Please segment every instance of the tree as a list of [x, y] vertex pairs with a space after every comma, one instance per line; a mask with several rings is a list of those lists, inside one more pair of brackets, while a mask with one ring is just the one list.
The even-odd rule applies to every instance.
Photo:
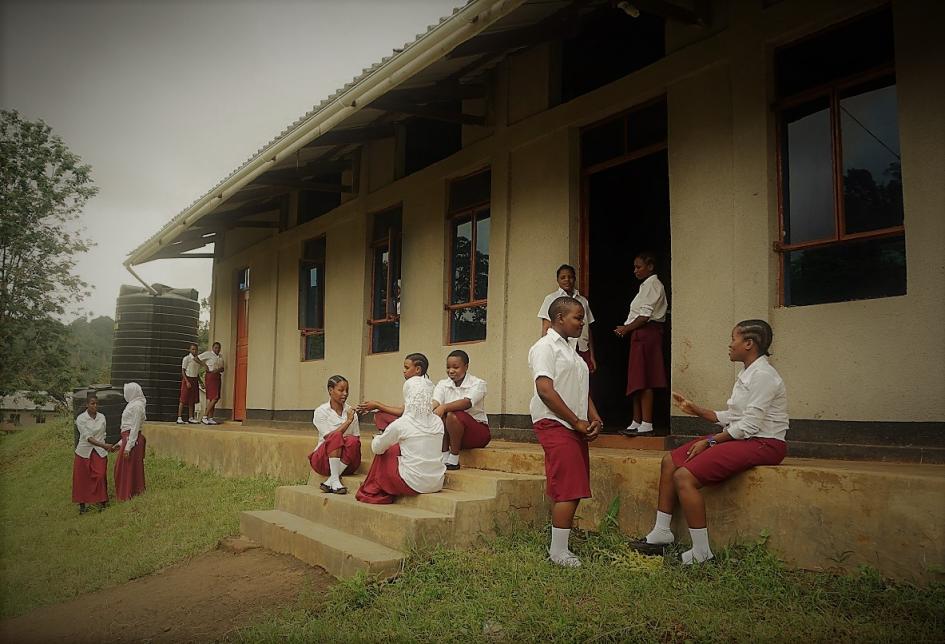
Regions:
[[1, 110], [0, 115], [0, 345], [3, 355], [0, 365], [0, 393], [24, 389], [35, 391], [43, 388], [60, 401], [71, 380], [67, 346], [68, 330], [58, 319], [87, 295], [86, 285], [74, 272], [76, 256], [90, 249], [90, 243], [75, 224], [87, 201], [98, 192], [91, 179], [91, 168], [67, 148], [44, 121], [33, 122], [23, 119], [17, 111]]

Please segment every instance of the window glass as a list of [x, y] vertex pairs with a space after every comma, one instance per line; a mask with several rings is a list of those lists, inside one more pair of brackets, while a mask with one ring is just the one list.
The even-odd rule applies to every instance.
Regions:
[[473, 306], [451, 311], [451, 336], [450, 341], [454, 343], [484, 340], [486, 336], [486, 306]]
[[490, 222], [489, 210], [477, 212], [476, 227], [476, 246], [474, 294], [473, 300], [483, 300], [487, 298], [488, 290], [489, 250]]
[[785, 141], [782, 149], [785, 238], [785, 243], [797, 243], [834, 237], [836, 230], [836, 219], [834, 213], [834, 185], [833, 181], [830, 113], [826, 98], [786, 112], [784, 117]]
[[470, 285], [471, 281], [470, 270], [470, 251], [472, 240], [472, 224], [470, 220], [454, 222], [452, 257], [453, 268], [452, 279], [453, 283], [451, 304], [458, 304], [470, 301]]

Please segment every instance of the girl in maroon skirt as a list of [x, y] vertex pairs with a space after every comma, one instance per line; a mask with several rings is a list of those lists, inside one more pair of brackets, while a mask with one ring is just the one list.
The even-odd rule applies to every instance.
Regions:
[[140, 432], [146, 417], [146, 399], [139, 384], [132, 382], [124, 384], [124, 397], [127, 403], [121, 419], [121, 431], [120, 454], [116, 461], [114, 471], [116, 496], [121, 501], [127, 500], [145, 491], [145, 480], [144, 463], [146, 444], [145, 436]]
[[462, 449], [484, 448], [491, 441], [491, 434], [484, 408], [484, 401], [487, 391], [486, 381], [468, 373], [469, 357], [465, 351], [455, 350], [448, 355], [446, 363], [447, 378], [438, 382], [433, 393], [434, 413], [443, 419], [446, 431], [443, 440], [443, 452], [442, 459], [448, 470], [459, 470], [459, 454]]
[[651, 552], [675, 541], [670, 525], [677, 498], [681, 504], [694, 546], [682, 554], [683, 563], [703, 562], [713, 558], [708, 539], [704, 499], [700, 491], [703, 486], [717, 484], [738, 473], [758, 465], [778, 465], [786, 454], [785, 436], [789, 426], [785, 386], [783, 381], [768, 359], [773, 333], [767, 322], [760, 320], [747, 320], [738, 323], [732, 331], [729, 352], [730, 361], [744, 364], [724, 411], [715, 411], [699, 406], [678, 393], [673, 393], [674, 403], [685, 413], [702, 418], [723, 428], [721, 432], [693, 440], [668, 453], [662, 460], [657, 514], [654, 528], [643, 540], [635, 543], [638, 549]]
[[653, 429], [653, 389], [667, 387], [666, 370], [663, 355], [663, 343], [664, 323], [668, 307], [664, 287], [655, 273], [655, 256], [648, 252], [642, 252], [635, 257], [633, 269], [635, 277], [642, 281], [637, 294], [632, 301], [625, 324], [615, 327], [614, 333], [620, 337], [630, 336], [630, 346], [626, 395], [632, 398], [633, 417], [631, 423], [621, 434], [633, 436], [651, 433]]
[[360, 432], [358, 418], [354, 408], [346, 404], [349, 393], [349, 383], [343, 376], [335, 375], [328, 379], [327, 387], [329, 396], [329, 401], [316, 408], [313, 415], [313, 422], [320, 438], [315, 450], [309, 456], [310, 465], [315, 472], [329, 478], [319, 485], [323, 492], [338, 494], [347, 494], [347, 489], [341, 481], [342, 475], [354, 474], [360, 465], [361, 457]]
[[87, 400], [85, 411], [77, 417], [75, 422], [79, 437], [75, 452], [73, 471], [72, 500], [79, 505], [79, 514], [87, 513], [87, 504], [98, 504], [101, 510], [105, 508], [108, 500], [107, 487], [107, 453], [116, 450], [117, 446], [106, 442], [106, 417], [97, 411], [98, 399], [91, 395]]
[[578, 567], [582, 563], [569, 548], [569, 536], [574, 516], [580, 500], [591, 497], [588, 443], [596, 439], [603, 425], [589, 394], [589, 368], [577, 353], [572, 339], [580, 336], [585, 323], [583, 304], [565, 295], [554, 300], [548, 308], [552, 324], [547, 333], [532, 346], [527, 357], [536, 391], [529, 404], [534, 431], [544, 451], [547, 495], [553, 500], [550, 559], [553, 563], [567, 567]]
[[444, 430], [443, 422], [433, 411], [433, 384], [426, 375], [429, 363], [423, 354], [416, 353], [406, 356], [404, 364], [405, 382], [403, 388], [403, 414], [372, 439], [371, 448], [375, 455], [368, 473], [356, 494], [357, 501], [373, 504], [391, 504], [397, 497], [439, 492], [443, 486], [446, 468], [440, 456]]

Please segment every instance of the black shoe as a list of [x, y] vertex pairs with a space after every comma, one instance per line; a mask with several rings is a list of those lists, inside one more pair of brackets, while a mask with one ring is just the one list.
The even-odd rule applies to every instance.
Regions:
[[332, 488], [331, 491], [334, 494], [341, 495], [345, 495], [349, 492], [348, 491], [346, 487], [343, 486], [339, 488]]
[[459, 470], [461, 466], [457, 463], [458, 464], [445, 464], [445, 466], [447, 470], [452, 471]]
[[99, 512], [101, 512], [105, 510], [108, 506], [108, 502], [102, 502], [97, 504], [97, 508]]
[[88, 512], [89, 508], [83, 503], [82, 503], [80, 504], [79, 505], [79, 515], [84, 514]]
[[653, 544], [649, 543], [643, 539], [634, 539], [629, 542], [631, 548], [645, 555], [654, 556], [663, 556], [665, 549], [669, 544]]
[[331, 493], [333, 492], [333, 490], [330, 486], [323, 482], [319, 486], [322, 492]]

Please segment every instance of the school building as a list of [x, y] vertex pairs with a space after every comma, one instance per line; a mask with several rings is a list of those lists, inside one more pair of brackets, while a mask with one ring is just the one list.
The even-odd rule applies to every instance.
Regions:
[[[533, 391], [526, 353], [541, 331], [536, 313], [545, 295], [556, 289], [555, 270], [562, 262], [577, 266], [579, 290], [591, 300], [598, 367], [591, 390], [610, 429], [628, 422], [625, 385], [628, 342], [615, 336], [637, 287], [631, 268], [636, 252], [653, 250], [670, 299], [666, 352], [673, 388], [710, 407], [723, 407], [737, 372], [726, 351], [732, 325], [743, 318], [764, 318], [774, 327], [773, 362], [787, 384], [792, 426], [788, 439], [793, 454], [942, 462], [945, 451], [945, 167], [945, 4], [919, 0], [814, 2], [803, 0], [692, 0], [578, 1], [473, 0], [317, 105], [133, 252], [125, 266], [171, 257], [213, 257], [211, 334], [228, 359], [221, 407], [237, 420], [310, 422], [312, 409], [326, 400], [325, 383], [336, 372], [350, 379], [352, 398], [399, 401], [403, 355], [420, 351], [431, 357], [431, 377], [441, 378], [447, 352], [460, 347], [471, 355], [471, 371], [490, 384], [485, 406], [495, 429], [529, 428], [528, 403]], [[657, 424], [679, 438], [700, 428], [659, 397]]]

